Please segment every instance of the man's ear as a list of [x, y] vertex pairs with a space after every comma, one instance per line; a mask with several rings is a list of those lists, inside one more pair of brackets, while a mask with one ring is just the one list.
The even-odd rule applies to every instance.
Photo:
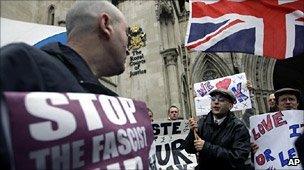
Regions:
[[298, 109], [299, 106], [299, 102], [297, 100], [296, 108]]
[[230, 105], [229, 106], [229, 110], [231, 110], [232, 109], [234, 104], [233, 103], [229, 103]]
[[113, 28], [111, 24], [110, 23], [110, 16], [106, 13], [101, 13], [98, 18], [99, 24], [99, 29], [102, 36], [103, 37], [107, 39], [110, 39], [110, 37], [113, 31]]

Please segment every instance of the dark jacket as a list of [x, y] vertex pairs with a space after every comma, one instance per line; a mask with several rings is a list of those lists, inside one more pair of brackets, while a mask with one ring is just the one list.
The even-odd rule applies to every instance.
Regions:
[[[207, 170], [216, 169], [222, 170], [239, 169], [244, 169], [244, 164], [250, 152], [250, 137], [249, 132], [243, 122], [236, 117], [232, 112], [228, 113], [228, 114], [224, 121], [219, 125], [215, 124], [213, 116], [211, 112], [209, 112], [208, 115], [202, 117], [198, 122], [198, 134], [205, 142], [203, 148], [199, 153], [198, 159], [198, 163], [199, 169]], [[197, 153], [194, 147], [194, 134], [192, 130], [190, 132], [185, 140], [184, 146], [186, 151], [189, 153]]]
[[92, 72], [82, 57], [77, 54], [74, 50], [67, 46], [60, 43], [52, 43], [45, 46], [41, 50], [23, 43], [14, 43], [1, 48], [1, 63], [0, 61], [1, 69], [1, 89], [4, 91], [37, 91], [60, 92], [84, 92], [116, 96], [118, 95], [101, 84]]
[[302, 135], [298, 137], [295, 143], [296, 148], [298, 153], [298, 158], [299, 158], [302, 165], [303, 170], [304, 168], [304, 132]]

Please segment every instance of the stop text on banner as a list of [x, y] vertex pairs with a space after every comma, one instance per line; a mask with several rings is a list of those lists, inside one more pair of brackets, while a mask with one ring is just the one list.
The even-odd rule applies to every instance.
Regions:
[[[153, 132], [147, 112], [146, 105], [142, 102], [120, 97], [116, 97], [82, 93], [54, 93], [36, 92], [26, 93], [6, 92], [5, 97], [8, 113], [12, 149], [14, 157], [14, 164], [16, 169], [70, 169], [74, 168], [89, 169], [103, 169], [140, 168], [144, 169], [149, 167], [149, 154], [151, 145], [153, 141]], [[19, 140], [21, 135], [23, 140]]]

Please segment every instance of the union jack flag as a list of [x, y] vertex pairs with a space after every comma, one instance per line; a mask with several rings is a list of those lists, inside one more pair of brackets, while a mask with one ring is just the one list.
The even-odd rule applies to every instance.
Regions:
[[279, 59], [284, 59], [299, 55], [304, 53], [304, 0], [194, 0], [190, 1], [190, 14], [185, 43], [188, 50], [211, 52], [240, 52], [247, 53]]

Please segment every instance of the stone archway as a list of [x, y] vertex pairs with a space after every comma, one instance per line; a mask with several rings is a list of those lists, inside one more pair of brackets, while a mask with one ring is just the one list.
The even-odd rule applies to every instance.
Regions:
[[192, 78], [192, 84], [212, 79], [214, 79], [226, 76], [233, 74], [233, 71], [230, 69], [228, 64], [219, 56], [215, 54], [207, 53], [200, 53], [196, 58], [193, 65], [191, 70], [193, 71], [191, 72]]
[[265, 113], [268, 111], [267, 104], [267, 99], [268, 95], [274, 92], [273, 79], [273, 75], [275, 63], [275, 60], [273, 59], [260, 56], [257, 56], [249, 54], [244, 54], [242, 57], [242, 66], [241, 70], [246, 73], [247, 79], [251, 81], [253, 83], [253, 87], [255, 88], [254, 92], [254, 96], [253, 100], [255, 105], [253, 106], [256, 110], [257, 113]]

